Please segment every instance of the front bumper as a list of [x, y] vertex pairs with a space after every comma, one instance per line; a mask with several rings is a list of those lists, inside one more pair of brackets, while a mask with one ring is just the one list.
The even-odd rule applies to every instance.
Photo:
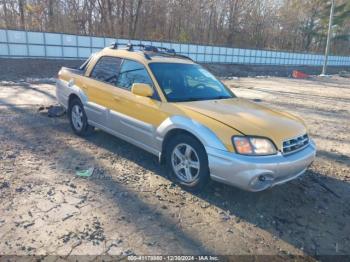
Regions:
[[293, 179], [303, 174], [315, 158], [316, 152], [316, 147], [313, 141], [310, 138], [310, 144], [305, 148], [297, 152], [287, 155], [280, 154], [269, 156], [246, 156], [226, 151], [215, 149], [210, 147], [206, 147], [208, 158], [211, 178], [214, 180], [235, 186], [248, 191], [261, 191], [276, 185], [284, 183]]

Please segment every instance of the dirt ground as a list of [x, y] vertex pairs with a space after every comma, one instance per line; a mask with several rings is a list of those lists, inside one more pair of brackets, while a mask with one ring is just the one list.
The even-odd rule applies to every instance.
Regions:
[[[307, 173], [298, 179], [259, 193], [248, 193], [235, 188], [212, 182], [204, 192], [195, 194], [184, 191], [170, 181], [155, 157], [119, 139], [98, 130], [87, 138], [79, 138], [72, 133], [66, 116], [55, 118], [48, 118], [46, 110], [38, 111], [41, 106], [55, 104], [54, 85], [50, 80], [0, 81], [0, 255], [55, 255], [66, 256], [70, 254], [102, 255], [155, 254], [235, 254], [276, 254], [283, 258], [293, 255], [309, 255], [311, 260], [319, 255], [350, 254], [350, 79], [334, 77], [325, 79], [295, 80], [284, 78], [243, 78], [225, 81], [238, 96], [301, 116], [309, 127], [309, 133], [318, 146], [317, 158]], [[95, 171], [90, 178], [76, 177], [76, 171], [93, 167]]]
[[[62, 66], [71, 67], [79, 67], [85, 60], [51, 59], [20, 59], [0, 58], [0, 66], [1, 70], [0, 75], [0, 80], [11, 80], [18, 81], [19, 79], [56, 77], [58, 71]], [[293, 70], [299, 70], [311, 75], [318, 75], [321, 73], [322, 67], [318, 66], [310, 66], [266, 65], [229, 64], [221, 64], [212, 63], [208, 64], [201, 64], [217, 76], [224, 77], [230, 76], [249, 77], [262, 76], [266, 75], [280, 77], [287, 77], [291, 75]], [[327, 74], [336, 74], [342, 71], [349, 71], [350, 67], [338, 66], [332, 66], [327, 69]]]

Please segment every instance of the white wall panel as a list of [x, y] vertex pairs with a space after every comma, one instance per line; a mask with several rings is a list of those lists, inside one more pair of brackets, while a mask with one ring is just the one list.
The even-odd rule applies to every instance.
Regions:
[[[176, 50], [174, 51], [176, 52], [180, 52], [180, 44], [177, 44], [173, 43], [172, 45], [172, 49]], [[184, 52], [182, 50], [181, 48], [181, 52]]]
[[112, 38], [107, 38], [105, 39], [106, 45], [107, 46], [109, 46], [115, 43], [116, 41], [116, 39]]
[[28, 43], [33, 44], [44, 44], [44, 34], [39, 32], [28, 32], [27, 35], [28, 39]]
[[6, 30], [4, 30], [0, 29], [0, 42], [8, 42], [6, 34]]
[[226, 55], [226, 48], [222, 47], [220, 47], [220, 51], [219, 49], [221, 55]]
[[45, 33], [45, 44], [48, 45], [62, 45], [61, 39], [61, 35], [59, 34], [49, 33]]
[[27, 53], [27, 49], [25, 45], [15, 44], [9, 44], [10, 54], [10, 55], [17, 56], [25, 56], [29, 55]]
[[83, 47], [90, 47], [90, 41], [91, 41], [90, 37], [86, 36], [78, 36], [78, 46]]
[[[279, 51], [233, 48], [218, 46], [212, 46], [152, 41], [106, 38], [54, 33], [30, 32], [0, 29], [0, 56], [9, 56], [52, 57], [56, 58], [60, 57], [67, 58], [86, 58], [93, 52], [99, 51], [106, 46], [111, 46], [116, 40], [119, 45], [125, 45], [129, 43], [137, 44], [152, 45], [175, 49], [175, 51], [184, 55], [190, 55], [191, 58], [200, 62], [258, 64], [297, 65], [323, 65], [324, 56], [321, 54], [298, 53]], [[329, 65], [350, 65], [350, 56], [329, 56]]]
[[213, 50], [213, 54], [218, 55], [216, 54], [220, 54], [220, 48], [219, 47], [215, 47], [214, 45]]
[[45, 46], [43, 45], [29, 45], [28, 48], [29, 52], [29, 56], [34, 56], [38, 57], [45, 56]]
[[7, 44], [0, 44], [0, 55], [5, 56], [10, 55], [8, 53], [8, 49]]
[[62, 42], [64, 43], [61, 43], [65, 46], [76, 46], [77, 44], [77, 37], [73, 35], [62, 35]]
[[91, 53], [91, 49], [89, 48], [78, 48], [78, 53], [80, 58], [85, 58], [89, 57]]
[[197, 51], [197, 46], [195, 45], [189, 45], [189, 53], [196, 53]]
[[105, 46], [104, 42], [104, 38], [97, 37], [93, 37], [91, 38], [92, 40], [92, 47], [98, 47], [103, 48]]
[[68, 57], [73, 58], [78, 57], [78, 55], [77, 51], [78, 51], [76, 47], [63, 47], [63, 55], [64, 57]]
[[197, 49], [198, 54], [199, 53], [203, 53], [201, 54], [205, 53], [205, 46], [199, 45]]
[[26, 33], [21, 31], [8, 30], [8, 42], [13, 43], [26, 43]]
[[47, 46], [46, 49], [46, 55], [49, 57], [62, 57], [63, 55], [62, 48], [58, 46]]
[[202, 54], [197, 54], [197, 61], [200, 62], [204, 62], [205, 60], [205, 56]]

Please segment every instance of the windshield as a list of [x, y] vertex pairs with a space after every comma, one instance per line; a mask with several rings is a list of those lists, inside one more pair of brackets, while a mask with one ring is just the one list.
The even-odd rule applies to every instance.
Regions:
[[152, 71], [168, 101], [171, 102], [197, 101], [201, 100], [224, 99], [235, 97], [233, 93], [210, 73], [199, 65], [195, 64], [165, 63], [150, 63], [149, 65]]

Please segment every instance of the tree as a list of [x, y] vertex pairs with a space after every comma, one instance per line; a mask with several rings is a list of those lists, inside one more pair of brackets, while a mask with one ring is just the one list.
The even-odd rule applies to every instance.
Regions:
[[20, 21], [20, 29], [24, 30], [25, 28], [25, 17], [24, 10], [25, 0], [19, 0], [19, 4], [18, 2], [19, 7]]
[[[0, 27], [15, 29], [37, 30], [78, 34], [127, 38], [181, 41], [232, 46], [247, 48], [258, 48], [311, 51], [316, 52], [323, 52], [326, 38], [329, 4], [326, 0], [183, 0], [0, 0]], [[333, 39], [331, 52], [335, 54], [350, 53], [349, 37], [350, 25], [350, 0], [336, 0], [336, 5], [334, 13]]]

